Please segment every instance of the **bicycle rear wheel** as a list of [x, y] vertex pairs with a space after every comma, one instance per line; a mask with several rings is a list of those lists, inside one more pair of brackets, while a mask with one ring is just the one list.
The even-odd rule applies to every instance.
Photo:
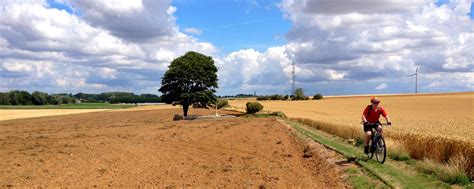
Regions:
[[386, 156], [386, 145], [383, 137], [381, 136], [380, 135], [376, 141], [377, 148], [375, 152], [374, 152], [376, 156], [377, 161], [382, 164], [385, 162]]

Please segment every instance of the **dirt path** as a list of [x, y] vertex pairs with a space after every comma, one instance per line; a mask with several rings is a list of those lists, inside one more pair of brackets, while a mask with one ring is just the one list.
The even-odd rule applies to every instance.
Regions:
[[[117, 112], [99, 112], [62, 116], [57, 116], [29, 119], [4, 121], [0, 123], [0, 186], [148, 186], [154, 185], [178, 187], [187, 186], [256, 187], [281, 187], [336, 188], [347, 187], [342, 181], [342, 175], [338, 170], [334, 162], [328, 162], [316, 153], [310, 158], [303, 158], [303, 145], [290, 135], [288, 129], [273, 118], [238, 118], [218, 120], [181, 121], [177, 122], [171, 121], [172, 115], [179, 113], [179, 109]], [[212, 114], [212, 111], [192, 110], [191, 114]]]

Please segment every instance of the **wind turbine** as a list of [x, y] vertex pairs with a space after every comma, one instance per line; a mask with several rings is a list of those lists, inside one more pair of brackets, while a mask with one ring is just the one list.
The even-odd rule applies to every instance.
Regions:
[[417, 82], [418, 70], [419, 66], [417, 66], [416, 69], [415, 73], [411, 75], [407, 76], [410, 77], [416, 76], [415, 77], [415, 93], [417, 93]]

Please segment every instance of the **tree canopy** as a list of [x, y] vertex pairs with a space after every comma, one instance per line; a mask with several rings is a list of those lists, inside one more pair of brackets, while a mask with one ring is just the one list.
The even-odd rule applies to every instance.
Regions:
[[212, 58], [203, 54], [191, 51], [186, 53], [186, 54], [177, 58], [172, 61], [162, 79], [161, 86], [159, 90], [162, 94], [162, 100], [167, 103], [178, 104], [182, 105], [184, 116], [187, 116], [189, 106], [192, 106], [196, 108], [208, 108], [208, 105], [213, 103], [216, 101], [215, 90], [218, 86], [217, 69]]

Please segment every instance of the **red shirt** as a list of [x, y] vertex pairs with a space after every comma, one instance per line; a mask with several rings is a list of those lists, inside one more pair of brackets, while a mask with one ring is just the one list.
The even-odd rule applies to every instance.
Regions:
[[[364, 114], [366, 118], [369, 123], [377, 123], [379, 121], [380, 115], [384, 116], [385, 117], [388, 115], [384, 109], [383, 109], [380, 105], [378, 109], [371, 107], [371, 105], [370, 105], [366, 107], [363, 113], [363, 116]], [[371, 109], [370, 111], [370, 115], [369, 113], [369, 109]]]

